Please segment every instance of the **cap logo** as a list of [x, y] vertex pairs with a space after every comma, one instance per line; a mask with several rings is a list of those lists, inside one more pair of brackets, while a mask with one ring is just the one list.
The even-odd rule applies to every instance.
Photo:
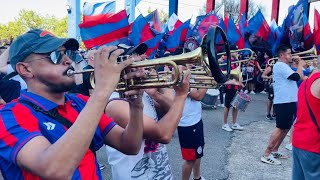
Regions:
[[40, 37], [44, 37], [46, 35], [54, 36], [51, 32], [47, 31], [43, 31], [40, 33]]

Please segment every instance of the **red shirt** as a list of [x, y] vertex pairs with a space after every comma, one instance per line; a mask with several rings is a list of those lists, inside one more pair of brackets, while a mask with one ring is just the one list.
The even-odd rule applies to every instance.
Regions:
[[[310, 89], [312, 83], [316, 80], [320, 78], [320, 71], [310, 77], [308, 80], [303, 82], [300, 87], [298, 93], [298, 101], [297, 120], [294, 126], [293, 133], [293, 138], [292, 142], [294, 147], [307, 151], [316, 153], [320, 155], [320, 134], [317, 130], [316, 124], [312, 121], [306, 102], [305, 97], [305, 92], [310, 107], [312, 111], [315, 116], [318, 125], [320, 125], [320, 100], [312, 95]], [[306, 86], [306, 93], [305, 90], [305, 84]]]

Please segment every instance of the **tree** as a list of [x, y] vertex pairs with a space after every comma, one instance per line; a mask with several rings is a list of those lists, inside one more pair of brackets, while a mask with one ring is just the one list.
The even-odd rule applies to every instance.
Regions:
[[[215, 4], [215, 10], [218, 10], [224, 6], [224, 14], [227, 15], [227, 14], [231, 16], [235, 23], [236, 23], [239, 21], [240, 15], [240, 0], [223, 0], [225, 1], [221, 1]], [[258, 4], [253, 0], [249, 0], [248, 3], [248, 11], [247, 18], [249, 19], [254, 16], [256, 12], [257, 12], [259, 8], [264, 15], [266, 10], [265, 7], [262, 5], [264, 4]], [[204, 5], [202, 9], [199, 11], [199, 15], [202, 15], [206, 14], [206, 5]]]
[[60, 37], [67, 37], [67, 17], [64, 18], [60, 20], [53, 16], [42, 16], [35, 12], [30, 10], [21, 10], [18, 17], [12, 22], [10, 22], [6, 24], [0, 24], [0, 39], [8, 39], [15, 38], [18, 36], [31, 29], [38, 28], [47, 30]]
[[[160, 21], [163, 25], [164, 24], [168, 21], [169, 16], [168, 18], [168, 13], [162, 10], [161, 10], [159, 11], [158, 11], [160, 19]], [[149, 14], [154, 11], [151, 10], [151, 7], [149, 7], [147, 13], [148, 11], [148, 15]]]

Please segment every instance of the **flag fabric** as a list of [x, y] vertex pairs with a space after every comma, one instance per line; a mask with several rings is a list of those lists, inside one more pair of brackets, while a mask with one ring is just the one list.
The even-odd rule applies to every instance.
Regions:
[[271, 34], [272, 34], [274, 40], [277, 40], [278, 37], [280, 37], [280, 33], [279, 28], [276, 22], [274, 21], [276, 20], [272, 20], [271, 24], [270, 25]]
[[314, 18], [314, 32], [313, 30], [314, 34], [315, 46], [317, 51], [317, 55], [320, 55], [320, 37], [319, 39], [320, 35], [320, 16], [319, 12], [315, 9]]
[[292, 51], [295, 52], [303, 51], [304, 50], [303, 43], [304, 29], [304, 15], [308, 16], [307, 11], [308, 13], [308, 0], [299, 0], [297, 4], [289, 7], [287, 16], [285, 19], [284, 39], [287, 44], [288, 40], [289, 42], [292, 47]]
[[146, 21], [150, 24], [150, 27], [154, 30], [155, 30], [156, 33], [161, 33], [162, 31], [161, 26], [162, 28], [161, 24], [160, 17], [157, 9], [156, 9], [145, 17]]
[[226, 31], [227, 37], [231, 45], [237, 45], [239, 49], [243, 49], [245, 45], [244, 42], [244, 40], [240, 33], [240, 32], [237, 28], [233, 21], [232, 17], [225, 17], [224, 22], [226, 29]]
[[148, 46], [148, 50], [146, 51], [146, 55], [149, 56], [149, 60], [150, 59], [154, 58], [156, 54], [160, 43], [162, 38], [163, 38], [164, 34], [164, 33], [156, 35], [154, 38], [153, 38], [145, 42], [144, 43]]
[[83, 6], [83, 22], [90, 21], [94, 21], [95, 19], [99, 19], [101, 16], [108, 17], [114, 14], [115, 12], [116, 2], [114, 1], [108, 1], [106, 2], [102, 2], [98, 3], [94, 2], [85, 2]]
[[309, 24], [307, 16], [304, 13], [303, 17], [304, 15], [303, 19], [304, 23], [303, 32], [303, 44], [304, 42], [303, 46], [305, 50], [311, 49], [314, 45], [314, 37]]
[[167, 23], [167, 27], [166, 32], [169, 34], [173, 34], [171, 33], [181, 25], [183, 24], [179, 19], [177, 15], [174, 12], [170, 17]]
[[[223, 44], [224, 46], [224, 42], [222, 37], [221, 34], [218, 34], [215, 41], [215, 44], [219, 44], [216, 47], [216, 49], [218, 53], [220, 52], [224, 52], [225, 50]], [[227, 29], [224, 23], [224, 20], [223, 19], [219, 17], [218, 24], [218, 25], [224, 32], [228, 32], [227, 31], [226, 29]]]
[[209, 14], [198, 16], [197, 16], [195, 25], [192, 30], [192, 35], [200, 44], [201, 42], [203, 37], [208, 31], [208, 27], [209, 29], [210, 25], [219, 25], [219, 19], [217, 15], [213, 13], [209, 13]]
[[[271, 44], [272, 48], [272, 53], [275, 57], [276, 53], [276, 48], [277, 48], [279, 44], [283, 43], [284, 44], [288, 44], [289, 42], [286, 43], [287, 38], [285, 32], [285, 28], [286, 24], [285, 21], [286, 21], [284, 18], [282, 25], [277, 27], [277, 29], [275, 31], [275, 36], [276, 36], [275, 40], [273, 44]], [[274, 25], [271, 25], [274, 23], [271, 23], [270, 28], [272, 33], [273, 29], [272, 31]]]
[[240, 19], [238, 23], [238, 28], [242, 37], [244, 38], [245, 32], [248, 25], [248, 21], [246, 17], [246, 13], [245, 13], [241, 14], [241, 15]]
[[187, 37], [189, 29], [190, 23], [190, 19], [189, 19], [180, 26], [175, 30], [172, 33], [168, 38], [166, 42], [166, 46], [168, 51], [173, 52], [179, 47], [183, 47], [183, 44], [188, 37]]
[[123, 10], [118, 13], [113, 15], [108, 18], [101, 18], [97, 19], [94, 21], [90, 21], [79, 24], [81, 37], [87, 49], [100, 46], [103, 45], [115, 45], [120, 43], [127, 42], [128, 36], [129, 26], [127, 14], [125, 10]]
[[258, 12], [249, 20], [248, 25], [248, 31], [253, 34], [257, 36], [262, 38], [264, 41], [268, 42], [268, 41], [270, 34], [270, 28], [261, 11], [259, 9]]
[[135, 46], [148, 40], [154, 37], [155, 35], [153, 31], [151, 30], [150, 25], [145, 19], [141, 13], [137, 18], [132, 24], [131, 26], [131, 30], [129, 32], [129, 39], [134, 46]]
[[134, 21], [135, 19], [135, 8], [139, 3], [142, 0], [125, 0], [125, 8], [129, 17], [130, 23]]

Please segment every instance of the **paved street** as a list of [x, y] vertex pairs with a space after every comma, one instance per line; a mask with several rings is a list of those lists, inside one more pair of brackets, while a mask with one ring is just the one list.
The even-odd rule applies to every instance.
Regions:
[[[204, 155], [201, 166], [203, 176], [208, 180], [287, 180], [291, 179], [291, 153], [282, 147], [281, 150], [285, 153], [289, 155], [289, 159], [285, 160], [281, 160], [283, 164], [280, 166], [272, 166], [260, 162], [260, 158], [263, 152], [271, 132], [275, 126], [275, 121], [270, 121], [265, 119], [265, 106], [267, 96], [264, 94], [259, 94], [255, 95], [249, 95], [252, 97], [252, 101], [245, 112], [239, 112], [239, 123], [245, 127], [244, 131], [228, 132], [222, 130], [221, 128], [223, 120], [223, 109], [219, 108], [215, 110], [207, 109], [203, 110], [203, 115], [205, 142]], [[167, 147], [171, 164], [175, 179], [181, 179], [181, 169], [182, 161], [177, 133], [175, 133], [171, 143]], [[106, 158], [105, 149], [101, 148], [97, 154], [99, 159], [100, 163], [107, 164]], [[104, 179], [111, 179], [110, 174], [111, 174], [109, 165], [102, 171]], [[288, 136], [284, 142], [288, 143]], [[229, 117], [229, 122], [231, 122], [231, 117]]]
[[[282, 147], [281, 148], [282, 151], [289, 155], [289, 160], [282, 160], [282, 166], [271, 166], [260, 162], [260, 158], [262, 155], [271, 132], [275, 126], [275, 121], [270, 121], [265, 119], [266, 99], [268, 95], [262, 94], [257, 94], [255, 95], [249, 95], [252, 97], [252, 101], [245, 112], [239, 112], [239, 123], [244, 126], [245, 130], [241, 132], [239, 131], [229, 133], [221, 129], [223, 118], [223, 109], [218, 107], [216, 110], [206, 109], [203, 111], [203, 115], [205, 142], [204, 155], [201, 166], [203, 176], [208, 180], [287, 180], [291, 179], [291, 153]], [[173, 171], [175, 179], [181, 179], [181, 169], [182, 161], [177, 133], [175, 133], [173, 139], [167, 147], [169, 154], [170, 161]], [[101, 162], [105, 163], [105, 154], [104, 149], [101, 149], [98, 154]], [[110, 179], [110, 169], [106, 168], [103, 172], [104, 179]], [[286, 138], [284, 142], [288, 143], [288, 138]], [[229, 122], [231, 122], [231, 117], [229, 117]]]

